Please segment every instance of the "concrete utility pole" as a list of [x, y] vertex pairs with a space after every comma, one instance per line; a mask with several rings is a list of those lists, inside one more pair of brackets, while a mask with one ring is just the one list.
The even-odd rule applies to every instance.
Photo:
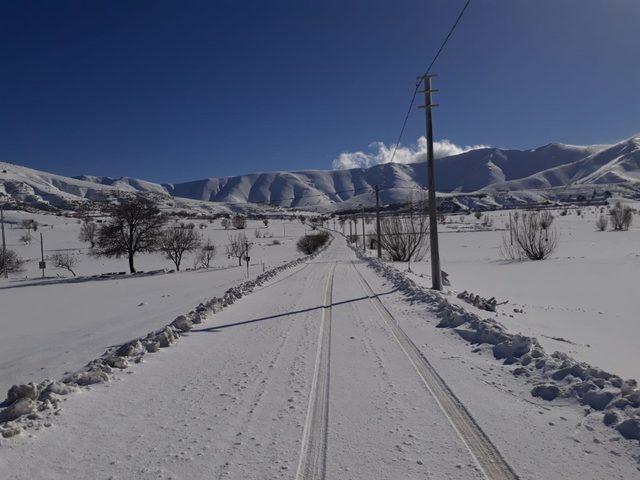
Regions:
[[249, 250], [248, 239], [245, 243], [245, 250], [246, 268], [247, 278], [249, 278], [249, 262], [250, 264]]
[[43, 239], [43, 235], [41, 231], [40, 235], [41, 249], [41, 258], [40, 267], [42, 270], [42, 278], [46, 277], [45, 276], [45, 272], [46, 264], [44, 258]]
[[427, 136], [428, 178], [428, 197], [430, 232], [430, 241], [432, 284], [434, 290], [442, 290], [441, 272], [439, 254], [437, 223], [437, 211], [435, 181], [433, 143], [432, 116], [432, 108], [437, 106], [437, 104], [432, 104], [431, 94], [438, 91], [431, 89], [431, 78], [436, 75], [424, 75], [417, 79], [424, 81], [424, 92], [425, 104], [418, 107], [425, 109], [426, 132]]
[[8, 279], [8, 269], [6, 251], [5, 231], [4, 226], [4, 218], [3, 209], [4, 208], [0, 207], [0, 222], [2, 242], [2, 257], [4, 266], [3, 271], [4, 277]]
[[376, 234], [377, 240], [377, 258], [381, 259], [381, 243], [380, 236], [381, 238], [380, 221], [380, 216], [379, 193], [379, 187], [377, 184], [375, 187], [376, 209]]
[[352, 230], [352, 220], [353, 219], [349, 218], [349, 242], [351, 242], [352, 236], [353, 235]]
[[363, 252], [366, 252], [366, 247], [365, 228], [365, 208], [363, 203], [362, 208], [362, 220], [361, 218], [362, 224], [362, 238], [363, 248]]

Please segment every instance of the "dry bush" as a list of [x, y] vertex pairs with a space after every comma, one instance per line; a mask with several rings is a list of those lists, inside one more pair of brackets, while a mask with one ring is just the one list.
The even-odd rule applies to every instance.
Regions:
[[541, 212], [525, 213], [517, 218], [511, 224], [510, 232], [504, 233], [500, 252], [503, 257], [512, 260], [520, 260], [524, 259], [537, 260], [541, 260], [549, 257], [557, 247], [559, 236], [556, 229], [550, 226], [543, 228], [541, 220]]
[[232, 220], [233, 227], [237, 229], [244, 229], [246, 226], [246, 217], [238, 214], [233, 217]]
[[49, 257], [50, 260], [55, 267], [67, 270], [75, 277], [76, 276], [75, 269], [78, 263], [78, 258], [70, 253], [66, 252], [56, 252]]
[[423, 210], [416, 212], [412, 210], [408, 216], [390, 216], [382, 218], [380, 224], [380, 239], [381, 247], [392, 261], [410, 262], [412, 259], [417, 260], [429, 249], [428, 244], [425, 240], [429, 229], [428, 219], [425, 211]]
[[22, 267], [25, 261], [19, 257], [13, 250], [8, 249], [3, 253], [2, 249], [0, 249], [0, 275], [3, 276], [9, 273], [16, 273], [22, 271]]
[[607, 229], [608, 225], [608, 217], [602, 214], [597, 218], [596, 223], [596, 229], [599, 231], [604, 231]]
[[216, 248], [214, 244], [213, 245], [208, 238], [207, 241], [202, 245], [197, 254], [195, 259], [194, 266], [197, 268], [210, 268], [212, 260], [215, 256], [216, 252]]
[[304, 254], [309, 255], [315, 252], [321, 247], [326, 244], [329, 238], [328, 233], [324, 232], [320, 232], [320, 233], [309, 235], [304, 236], [299, 239], [296, 245], [297, 250]]
[[633, 209], [628, 206], [623, 206], [620, 202], [616, 202], [615, 206], [610, 210], [611, 219], [611, 223], [614, 230], [619, 231], [628, 230], [632, 222], [633, 216]]
[[98, 228], [96, 223], [89, 221], [85, 221], [81, 226], [79, 236], [80, 241], [89, 243], [92, 250], [95, 246], [97, 238]]

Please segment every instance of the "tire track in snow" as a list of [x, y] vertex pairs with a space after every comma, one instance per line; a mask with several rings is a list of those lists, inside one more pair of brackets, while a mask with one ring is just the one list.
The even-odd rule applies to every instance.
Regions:
[[302, 442], [296, 478], [298, 480], [320, 480], [325, 478], [328, 420], [329, 395], [330, 353], [331, 327], [331, 312], [333, 280], [336, 263], [334, 262], [330, 267], [325, 284], [321, 323], [317, 349], [314, 373], [310, 394], [306, 420], [304, 426]]
[[397, 321], [380, 300], [354, 264], [352, 265], [358, 276], [365, 293], [392, 332], [394, 337], [399, 345], [411, 362], [427, 388], [436, 400], [438, 404], [474, 458], [485, 477], [490, 480], [518, 480], [517, 476], [464, 406], [400, 326]]

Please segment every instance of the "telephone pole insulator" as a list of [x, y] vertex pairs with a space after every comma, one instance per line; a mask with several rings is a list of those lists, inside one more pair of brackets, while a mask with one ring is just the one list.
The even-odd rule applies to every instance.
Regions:
[[418, 107], [425, 110], [427, 146], [428, 204], [429, 211], [431, 267], [432, 281], [432, 288], [435, 290], [441, 290], [442, 286], [438, 239], [437, 222], [437, 211], [435, 181], [433, 143], [432, 112], [432, 108], [438, 105], [433, 104], [431, 94], [436, 91], [431, 88], [431, 78], [437, 75], [423, 75], [417, 79], [422, 81], [425, 89], [420, 92], [424, 94], [425, 104]]

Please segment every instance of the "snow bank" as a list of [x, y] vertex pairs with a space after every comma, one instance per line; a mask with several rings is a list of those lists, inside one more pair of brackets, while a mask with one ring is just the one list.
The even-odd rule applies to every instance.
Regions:
[[328, 243], [312, 255], [302, 257], [266, 271], [255, 278], [228, 289], [221, 297], [215, 297], [197, 306], [194, 310], [179, 316], [172, 322], [161, 329], [153, 331], [144, 336], [110, 348], [100, 357], [91, 361], [82, 369], [66, 376], [60, 382], [47, 379], [37, 384], [32, 383], [12, 386], [7, 393], [7, 398], [0, 405], [0, 435], [5, 438], [14, 436], [29, 428], [49, 427], [51, 415], [60, 415], [61, 397], [75, 392], [94, 384], [109, 382], [116, 371], [127, 369], [134, 363], [140, 363], [145, 355], [169, 347], [177, 342], [181, 334], [192, 329], [193, 325], [201, 323], [269, 281], [282, 272], [295, 267], [314, 258], [329, 247], [333, 239], [332, 235]]
[[628, 439], [640, 440], [640, 390], [635, 379], [624, 380], [620, 377], [583, 362], [578, 362], [566, 354], [559, 352], [547, 354], [536, 338], [509, 333], [504, 326], [492, 319], [484, 319], [449, 301], [444, 294], [421, 287], [403, 273], [379, 260], [364, 256], [358, 249], [353, 248], [357, 255], [379, 274], [391, 282], [412, 301], [425, 303], [440, 320], [436, 327], [452, 329], [463, 339], [478, 346], [475, 351], [480, 351], [483, 345], [489, 345], [495, 358], [503, 360], [504, 364], [514, 366], [513, 375], [522, 377], [531, 387], [531, 395], [550, 401], [559, 398], [574, 399], [587, 407], [587, 415], [601, 415], [605, 424], [616, 428], [621, 435]]

